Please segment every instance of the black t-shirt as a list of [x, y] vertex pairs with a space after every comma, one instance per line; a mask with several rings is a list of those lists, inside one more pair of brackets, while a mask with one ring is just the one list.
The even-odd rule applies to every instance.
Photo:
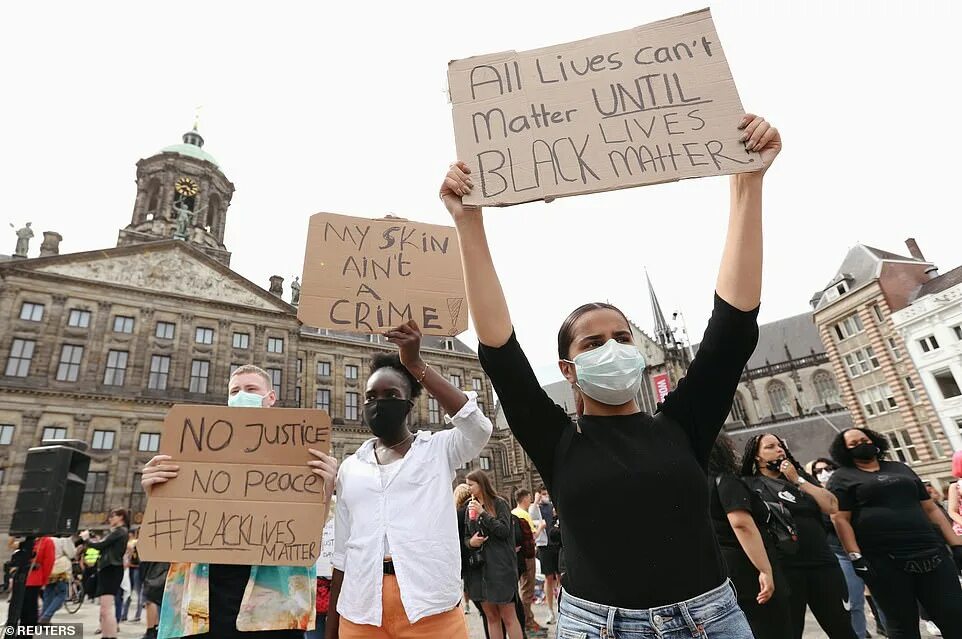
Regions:
[[933, 530], [932, 523], [921, 506], [921, 502], [930, 498], [921, 480], [907, 465], [898, 462], [880, 461], [880, 472], [869, 472], [847, 467], [840, 468], [832, 475], [828, 487], [838, 498], [840, 511], [850, 511], [852, 524], [861, 552], [868, 553], [912, 552], [939, 548], [943, 543]]
[[[209, 564], [209, 598], [211, 629], [210, 636], [220, 637], [249, 637], [259, 639], [302, 639], [305, 633], [299, 630], [275, 630], [252, 632], [241, 632], [236, 629], [236, 620], [247, 584], [250, 577], [250, 565]], [[197, 635], [196, 639], [202, 639], [208, 635], [207, 634]]]
[[796, 553], [789, 555], [779, 552], [779, 559], [785, 567], [808, 567], [838, 563], [829, 546], [827, 533], [823, 523], [822, 513], [815, 499], [788, 481], [781, 479], [773, 479], [760, 475], [747, 479], [752, 489], [766, 501], [780, 503], [788, 509], [792, 516], [798, 537], [798, 548]]
[[[650, 608], [686, 600], [717, 587], [725, 580], [725, 570], [711, 526], [704, 470], [715, 439], [728, 414], [742, 370], [757, 342], [757, 310], [742, 312], [715, 295], [715, 309], [698, 352], [685, 377], [669, 395], [654, 416], [642, 412], [617, 416], [583, 416], [579, 433], [564, 410], [555, 404], [542, 388], [514, 335], [499, 349], [480, 344], [479, 358], [499, 397], [510, 427], [546, 482], [559, 515], [567, 560], [564, 588], [575, 596], [620, 608]], [[620, 530], [632, 531], [628, 552], [614, 552], [610, 521], [617, 512]]]
[[767, 514], [760, 498], [747, 487], [739, 478], [732, 474], [724, 474], [718, 477], [710, 476], [710, 514], [717, 541], [723, 549], [741, 550], [741, 546], [727, 516], [729, 512], [746, 511], [752, 516], [768, 550], [772, 547], [773, 541], [767, 531], [765, 522]]

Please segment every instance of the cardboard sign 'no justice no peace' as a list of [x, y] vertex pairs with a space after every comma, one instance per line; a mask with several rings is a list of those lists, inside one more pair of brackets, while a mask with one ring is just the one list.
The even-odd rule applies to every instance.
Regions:
[[138, 541], [139, 556], [147, 561], [300, 566], [313, 566], [321, 551], [321, 534], [328, 514], [324, 481], [306, 463], [314, 459], [308, 449], [330, 453], [331, 421], [328, 414], [320, 410], [268, 408], [234, 408], [206, 405], [174, 405], [165, 417], [160, 453], [169, 455], [179, 468], [177, 477], [151, 488]]
[[738, 127], [744, 111], [708, 8], [636, 28], [551, 47], [521, 52], [511, 51], [454, 61], [449, 64], [448, 78], [458, 157], [470, 166], [475, 189], [464, 201], [471, 204], [499, 206], [699, 177], [754, 171], [764, 167], [759, 155], [745, 150]]

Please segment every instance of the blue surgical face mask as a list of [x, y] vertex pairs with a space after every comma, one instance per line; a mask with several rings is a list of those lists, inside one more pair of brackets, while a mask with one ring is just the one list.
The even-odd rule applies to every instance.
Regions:
[[645, 366], [645, 359], [635, 345], [618, 343], [615, 339], [610, 339], [603, 346], [579, 354], [572, 360], [562, 360], [574, 365], [577, 379], [576, 386], [589, 397], [602, 403], [615, 406], [624, 404], [632, 400], [639, 391]]
[[263, 401], [268, 395], [261, 396], [254, 393], [243, 391], [236, 392], [236, 394], [229, 396], [227, 404], [230, 407], [263, 407]]

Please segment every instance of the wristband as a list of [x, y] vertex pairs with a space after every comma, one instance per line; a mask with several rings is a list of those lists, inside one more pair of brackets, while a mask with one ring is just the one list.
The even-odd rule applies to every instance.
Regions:
[[803, 477], [799, 476], [797, 484], [797, 486], [801, 487], [805, 484], [810, 483]]

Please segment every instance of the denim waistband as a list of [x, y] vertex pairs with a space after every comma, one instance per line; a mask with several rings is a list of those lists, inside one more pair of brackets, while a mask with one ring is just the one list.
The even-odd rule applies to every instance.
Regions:
[[718, 587], [688, 600], [649, 609], [630, 609], [614, 607], [585, 600], [563, 591], [560, 599], [559, 606], [561, 612], [575, 619], [594, 626], [606, 627], [611, 631], [617, 629], [622, 631], [631, 630], [642, 631], [652, 629], [663, 632], [687, 628], [695, 632], [702, 625], [737, 608], [737, 599], [734, 587], [729, 579]]

